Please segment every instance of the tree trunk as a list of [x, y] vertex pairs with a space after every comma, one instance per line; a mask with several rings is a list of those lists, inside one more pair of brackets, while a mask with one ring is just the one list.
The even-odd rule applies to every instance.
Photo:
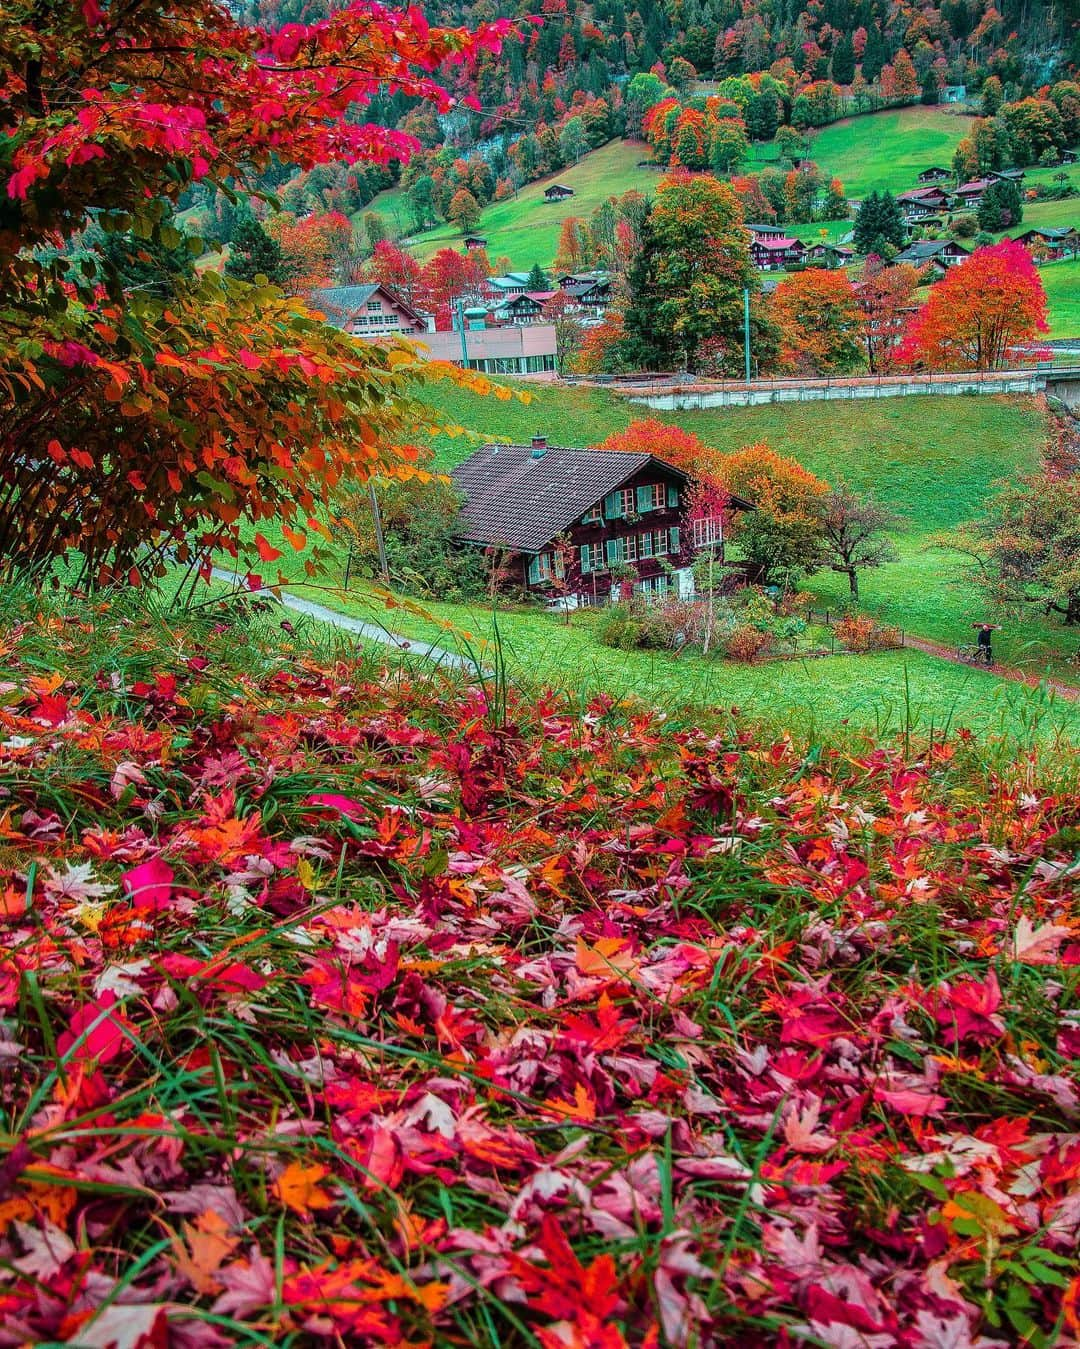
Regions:
[[848, 571], [850, 593], [853, 599], [858, 600], [859, 596], [859, 587], [857, 571], [853, 566]]

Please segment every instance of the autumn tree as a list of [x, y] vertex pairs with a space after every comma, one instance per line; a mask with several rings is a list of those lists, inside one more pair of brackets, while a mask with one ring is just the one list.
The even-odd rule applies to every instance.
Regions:
[[444, 112], [454, 104], [430, 72], [497, 46], [508, 24], [486, 25], [477, 35], [431, 27], [417, 10], [391, 13], [352, 3], [312, 26], [296, 23], [272, 33], [247, 25], [214, 0], [154, 1], [104, 7], [87, 0], [83, 4], [17, 5], [4, 10], [0, 47], [0, 112], [5, 146], [0, 218], [0, 557], [5, 565], [40, 569], [73, 552], [89, 581], [161, 572], [167, 552], [182, 563], [206, 565], [216, 549], [271, 561], [276, 554], [257, 527], [272, 518], [295, 548], [304, 549], [317, 510], [344, 475], [394, 467], [404, 424], [418, 414], [415, 393], [434, 373], [404, 349], [368, 347], [317, 320], [296, 301], [208, 270], [176, 283], [167, 301], [124, 288], [103, 257], [72, 267], [59, 249], [95, 219], [173, 247], [178, 240], [168, 209], [197, 181], [244, 195], [255, 177], [286, 161], [306, 171], [321, 163], [405, 158], [416, 147], [409, 137], [364, 118], [364, 108], [383, 86], [398, 85]]
[[852, 600], [859, 600], [859, 570], [875, 568], [897, 559], [898, 554], [887, 531], [895, 529], [899, 518], [879, 504], [870, 493], [860, 494], [844, 482], [837, 482], [819, 502], [824, 562], [833, 570], [847, 575]]
[[985, 518], [961, 531], [954, 540], [959, 548], [977, 561], [976, 575], [995, 602], [1057, 615], [1069, 626], [1080, 624], [1080, 472], [1056, 473], [1047, 464], [1037, 473], [1002, 485], [989, 502]]
[[1016, 348], [1048, 331], [1046, 293], [1029, 252], [1013, 240], [1005, 240], [995, 246], [980, 249], [948, 272], [931, 290], [928, 299], [911, 320], [903, 343], [903, 359], [938, 370], [999, 369], [1011, 359]]
[[586, 221], [576, 216], [569, 216], [562, 221], [556, 255], [553, 264], [554, 272], [577, 272], [582, 270], [588, 265], [590, 248], [590, 233]]
[[481, 209], [476, 197], [467, 188], [460, 188], [453, 195], [447, 208], [447, 220], [454, 225], [464, 234], [476, 228], [480, 221]]
[[365, 279], [377, 282], [412, 306], [416, 306], [420, 299], [422, 273], [420, 264], [411, 253], [386, 240], [378, 242], [364, 269]]
[[776, 582], [788, 587], [820, 566], [825, 554], [822, 521], [822, 503], [830, 490], [826, 484], [792, 460], [778, 454], [762, 441], [722, 458], [721, 481], [731, 495], [749, 500], [756, 508], [740, 513], [731, 529], [742, 555], [763, 583]]
[[629, 274], [630, 301], [625, 316], [629, 360], [649, 369], [686, 363], [691, 369], [699, 346], [707, 339], [728, 339], [737, 344], [742, 322], [742, 290], [757, 288], [757, 279], [750, 262], [748, 234], [742, 227], [742, 211], [733, 189], [709, 177], [676, 176], [663, 180], [642, 226], [642, 245]]
[[920, 282], [920, 272], [910, 264], [904, 263], [884, 266], [878, 258], [869, 258], [854, 289], [862, 316], [861, 333], [868, 369], [873, 373], [888, 373], [898, 365], [899, 350], [910, 318], [917, 308], [917, 292]]
[[695, 434], [680, 427], [666, 423], [654, 416], [635, 420], [622, 430], [612, 433], [595, 448], [630, 453], [647, 453], [656, 455], [679, 468], [694, 480], [715, 483], [720, 481], [723, 455]]
[[806, 374], [826, 374], [843, 373], [858, 368], [862, 362], [861, 328], [862, 318], [855, 289], [843, 270], [809, 269], [784, 278], [771, 295], [771, 311], [781, 333], [780, 367], [787, 371]]
[[491, 267], [484, 250], [471, 250], [463, 254], [449, 247], [437, 251], [422, 268], [418, 294], [423, 297], [425, 308], [429, 308], [436, 316], [436, 325], [439, 330], [447, 330], [450, 326], [450, 311], [457, 302], [478, 300], [485, 280], [491, 273]]

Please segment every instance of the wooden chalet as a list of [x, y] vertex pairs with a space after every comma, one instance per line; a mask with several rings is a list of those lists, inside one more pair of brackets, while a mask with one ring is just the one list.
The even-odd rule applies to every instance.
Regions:
[[562, 201], [574, 195], [574, 188], [564, 184], [556, 183], [550, 185], [545, 189], [543, 194], [545, 201], [550, 202]]
[[1080, 231], [1075, 227], [1044, 227], [1031, 228], [1016, 236], [1016, 241], [1024, 245], [1038, 260], [1057, 260], [1069, 254], [1075, 257], [1080, 250]]
[[486, 249], [487, 245], [487, 237], [474, 234], [469, 234], [464, 237], [463, 243], [466, 251], [474, 251]]
[[503, 301], [492, 310], [492, 316], [498, 322], [521, 326], [543, 322], [545, 305], [556, 292], [526, 292]]
[[373, 338], [427, 333], [431, 329], [428, 320], [399, 297], [379, 283], [362, 285], [321, 288], [312, 293], [312, 306], [324, 314], [329, 323], [357, 336]]
[[924, 184], [948, 181], [954, 176], [951, 169], [941, 166], [931, 166], [918, 174], [917, 179], [919, 183]]
[[828, 269], [835, 269], [849, 265], [854, 257], [854, 249], [847, 247], [822, 241], [807, 247], [803, 256], [803, 261], [818, 267]]
[[909, 190], [898, 195], [896, 199], [905, 221], [913, 222], [937, 215], [947, 207], [948, 195], [942, 188], [932, 186]]
[[972, 180], [957, 187], [952, 194], [953, 205], [961, 209], [978, 207], [983, 196], [993, 180], [987, 177], [979, 179]]
[[750, 255], [752, 263], [758, 271], [781, 270], [802, 262], [806, 251], [806, 246], [797, 239], [781, 236], [755, 236], [750, 240]]
[[971, 254], [969, 250], [953, 239], [934, 241], [918, 241], [910, 244], [892, 259], [893, 264], [908, 263], [919, 268], [928, 267], [939, 275], [943, 275], [947, 270], [965, 260]]
[[[708, 546], [723, 552], [724, 519], [688, 521], [689, 478], [681, 470], [654, 454], [549, 446], [545, 437], [537, 435], [529, 445], [488, 444], [451, 471], [454, 485], [463, 496], [461, 541], [505, 553], [507, 583], [537, 595], [584, 606], [605, 603], [619, 596], [627, 585], [649, 596], [660, 597], [674, 586], [683, 596], [692, 593], [690, 566], [695, 551]], [[750, 503], [735, 498], [732, 509], [751, 508]], [[634, 579], [617, 573], [629, 565]]]

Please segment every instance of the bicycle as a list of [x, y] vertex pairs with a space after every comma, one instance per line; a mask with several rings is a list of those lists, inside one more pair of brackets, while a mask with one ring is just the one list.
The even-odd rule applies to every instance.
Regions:
[[973, 665], [987, 665], [991, 663], [987, 661], [985, 654], [985, 648], [974, 645], [962, 645], [956, 648], [956, 659], [961, 663]]

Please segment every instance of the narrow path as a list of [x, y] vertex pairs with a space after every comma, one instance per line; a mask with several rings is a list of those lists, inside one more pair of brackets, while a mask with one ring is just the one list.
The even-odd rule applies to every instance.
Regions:
[[[437, 665], [471, 671], [476, 670], [473, 662], [459, 654], [433, 644], [393, 634], [376, 624], [368, 623], [318, 603], [294, 595], [283, 588], [278, 598], [283, 607], [404, 653], [419, 656]], [[237, 574], [214, 566], [212, 573], [215, 578], [238, 586]], [[244, 589], [243, 594], [252, 594]]]
[[[1036, 688], [1044, 684], [1057, 695], [1069, 701], [1080, 701], [1080, 688], [1041, 676], [1030, 674], [1016, 668], [996, 664], [990, 667], [990, 672], [1009, 681], [1021, 683], [1030, 688]], [[910, 647], [955, 664], [965, 664], [958, 657], [954, 648], [926, 639], [905, 634], [904, 643], [906, 647]], [[987, 668], [976, 666], [972, 668]]]

